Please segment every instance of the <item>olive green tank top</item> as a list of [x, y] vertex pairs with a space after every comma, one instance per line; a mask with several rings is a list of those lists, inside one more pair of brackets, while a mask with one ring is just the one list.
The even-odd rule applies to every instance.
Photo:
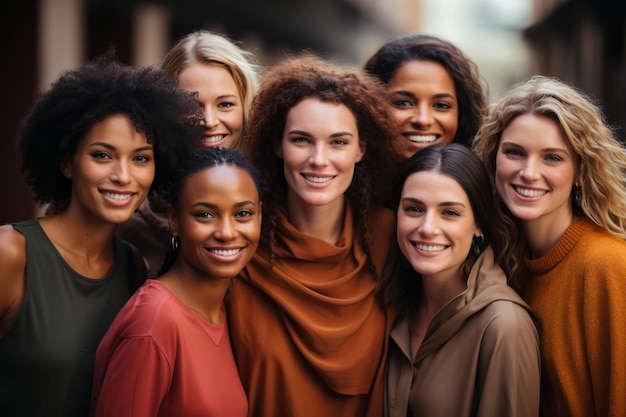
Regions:
[[117, 313], [129, 298], [134, 289], [133, 256], [128, 244], [117, 238], [115, 242], [115, 259], [112, 267], [105, 277], [98, 279], [90, 279], [76, 273], [63, 259], [41, 227], [37, 218], [12, 225], [26, 239], [25, 295], [14, 323], [0, 340], [0, 415], [7, 417], [24, 416], [87, 417], [89, 408], [95, 352], [99, 342]]

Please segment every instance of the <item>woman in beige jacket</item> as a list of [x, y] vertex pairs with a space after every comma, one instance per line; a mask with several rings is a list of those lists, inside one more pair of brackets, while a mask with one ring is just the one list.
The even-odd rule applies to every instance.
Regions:
[[506, 276], [496, 262], [497, 251], [489, 246], [494, 228], [494, 221], [490, 211], [493, 195], [485, 169], [468, 148], [458, 144], [445, 145], [439, 144], [422, 150], [405, 163], [394, 185], [393, 202], [397, 210], [397, 245], [385, 275], [385, 296], [390, 305], [399, 307], [399, 316], [392, 330], [385, 389], [386, 415], [390, 417], [418, 416], [422, 417], [533, 416], [538, 415], [540, 368], [538, 333], [529, 308], [507, 283]]

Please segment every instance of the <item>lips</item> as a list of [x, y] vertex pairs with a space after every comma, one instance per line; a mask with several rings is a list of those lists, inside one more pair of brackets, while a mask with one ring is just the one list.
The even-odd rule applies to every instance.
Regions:
[[209, 251], [219, 256], [230, 257], [236, 255], [240, 253], [242, 249], [240, 248], [234, 248], [232, 249], [210, 249]]
[[203, 139], [203, 143], [208, 144], [212, 144], [217, 143], [223, 140], [227, 135], [225, 134], [217, 134], [219, 135], [215, 135], [205, 136]]
[[438, 135], [424, 135], [408, 134], [403, 135], [411, 142], [420, 143], [431, 143], [437, 140]]
[[522, 196], [531, 198], [535, 197], [539, 197], [548, 193], [548, 191], [544, 190], [534, 189], [517, 186], [514, 186], [515, 191]]
[[425, 252], [437, 252], [445, 250], [447, 246], [445, 245], [438, 244], [420, 243], [414, 243], [414, 246], [418, 249]]
[[308, 181], [321, 184], [326, 183], [333, 179], [335, 177], [333, 176], [312, 176], [303, 174], [302, 176]]
[[132, 192], [123, 192], [107, 191], [101, 190], [100, 192], [111, 205], [118, 206], [124, 206], [128, 204], [132, 200], [136, 193]]

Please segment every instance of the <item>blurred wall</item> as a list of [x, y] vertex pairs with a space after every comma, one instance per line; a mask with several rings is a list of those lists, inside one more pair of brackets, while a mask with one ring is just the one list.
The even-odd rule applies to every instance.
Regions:
[[431, 33], [453, 42], [478, 64], [481, 73], [489, 87], [491, 100], [495, 99], [513, 83], [531, 74], [539, 73], [558, 76], [586, 90], [600, 101], [612, 124], [620, 129], [626, 125], [626, 15], [618, 10], [615, 0], [255, 0], [22, 0], [2, 2], [0, 32], [5, 40], [6, 51], [0, 84], [0, 120], [6, 129], [0, 139], [6, 150], [0, 158], [0, 192], [6, 197], [0, 204], [0, 224], [29, 218], [38, 213], [34, 208], [29, 190], [20, 173], [15, 151], [15, 140], [20, 124], [33, 103], [34, 93], [47, 89], [63, 70], [73, 68], [113, 47], [121, 61], [136, 66], [157, 65], [175, 41], [192, 30], [207, 29], [226, 34], [256, 55], [261, 65], [270, 65], [290, 54], [307, 49], [338, 63], [360, 66], [384, 42], [397, 36], [419, 31]]
[[619, 139], [625, 142], [626, 112], [626, 14], [617, 0], [533, 0], [533, 22], [525, 31], [525, 37], [532, 50], [532, 73], [555, 76], [580, 88], [597, 100], [606, 114], [609, 122], [616, 129]]

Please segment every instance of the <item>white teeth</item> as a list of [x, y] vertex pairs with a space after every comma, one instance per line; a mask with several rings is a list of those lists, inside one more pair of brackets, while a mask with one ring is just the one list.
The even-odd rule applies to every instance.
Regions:
[[407, 135], [408, 140], [412, 142], [423, 143], [428, 143], [433, 142], [437, 139], [437, 135], [428, 135], [424, 136], [418, 135]]
[[306, 176], [305, 174], [304, 178], [309, 181], [317, 183], [325, 183], [331, 180], [334, 177], [316, 177]]
[[234, 249], [226, 250], [218, 249], [214, 249], [210, 251], [217, 255], [222, 256], [231, 256], [235, 255], [241, 251], [241, 249]]
[[128, 199], [131, 195], [132, 194], [126, 193], [119, 193], [103, 192], [103, 194], [109, 198], [116, 200], [123, 200]]
[[213, 143], [218, 142], [227, 136], [223, 134], [221, 135], [207, 136], [202, 140], [206, 143]]
[[518, 193], [523, 196], [528, 197], [537, 197], [543, 195], [547, 193], [547, 191], [541, 190], [535, 190], [518, 187], [515, 187], [517, 193]]
[[423, 251], [428, 252], [436, 252], [444, 250], [447, 247], [444, 245], [435, 245], [419, 244], [415, 244], [416, 248]]

